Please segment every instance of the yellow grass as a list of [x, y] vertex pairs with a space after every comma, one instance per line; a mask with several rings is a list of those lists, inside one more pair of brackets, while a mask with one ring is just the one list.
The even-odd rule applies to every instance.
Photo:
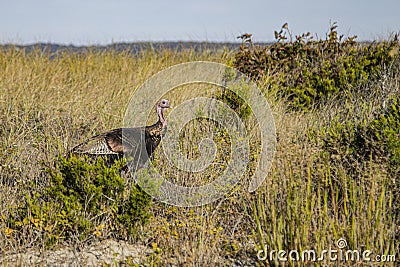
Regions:
[[[153, 216], [149, 224], [142, 227], [140, 237], [132, 242], [143, 244], [155, 251], [143, 263], [149, 265], [206, 266], [235, 264], [269, 266], [284, 264], [273, 261], [259, 261], [256, 254], [260, 249], [273, 250], [299, 250], [314, 249], [318, 251], [335, 247], [337, 239], [346, 238], [348, 249], [371, 250], [375, 254], [399, 254], [399, 244], [394, 235], [399, 229], [392, 208], [397, 199], [390, 187], [390, 180], [380, 166], [371, 161], [369, 169], [360, 179], [354, 180], [343, 172], [330, 173], [330, 161], [321, 159], [319, 143], [308, 140], [306, 133], [310, 128], [325, 125], [330, 114], [318, 111], [305, 114], [300, 112], [287, 112], [285, 103], [276, 96], [276, 92], [268, 92], [266, 83], [259, 82], [273, 109], [278, 135], [278, 146], [273, 166], [266, 180], [256, 192], [248, 193], [245, 186], [236, 188], [234, 192], [212, 204], [194, 208], [180, 208], [154, 202], [151, 209]], [[27, 54], [20, 49], [0, 50], [0, 214], [0, 244], [2, 256], [11, 253], [21, 252], [30, 247], [44, 248], [34, 231], [28, 231], [15, 239], [7, 222], [10, 213], [14, 212], [32, 185], [43, 187], [48, 184], [48, 178], [44, 172], [42, 161], [49, 163], [54, 162], [59, 154], [66, 154], [69, 149], [92, 135], [114, 128], [122, 126], [124, 113], [131, 95], [150, 76], [170, 66], [184, 62], [203, 60], [225, 63], [231, 61], [231, 51], [210, 52], [180, 51], [146, 51], [138, 55], [112, 52], [62, 53], [53, 55], [36, 51]], [[186, 131], [194, 138], [183, 144], [190, 155], [195, 156], [197, 150], [188, 145], [198, 142], [200, 129], [212, 131], [214, 126], [194, 121]], [[178, 104], [195, 94], [181, 90], [165, 97]], [[186, 176], [170, 178], [181, 184], [192, 180], [194, 185], [203, 177], [200, 173]], [[61, 241], [56, 245], [85, 246], [83, 241]], [[355, 265], [363, 263], [341, 261], [340, 266]], [[303, 262], [289, 261], [288, 265], [303, 266]], [[156, 159], [159, 165], [164, 161], [158, 152]], [[337, 262], [322, 262], [314, 264], [329, 264], [336, 266]], [[256, 126], [249, 121], [249, 128]], [[382, 263], [372, 262], [375, 267]]]

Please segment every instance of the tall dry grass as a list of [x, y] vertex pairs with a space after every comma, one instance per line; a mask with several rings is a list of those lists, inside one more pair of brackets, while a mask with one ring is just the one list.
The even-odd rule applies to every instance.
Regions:
[[[266, 180], [256, 192], [248, 193], [245, 186], [238, 186], [232, 193], [212, 204], [194, 208], [180, 208], [154, 202], [151, 209], [153, 215], [149, 224], [142, 226], [140, 238], [134, 241], [150, 246], [154, 252], [143, 264], [152, 265], [203, 266], [224, 265], [271, 266], [283, 264], [275, 261], [259, 261], [256, 253], [261, 249], [269, 250], [313, 249], [320, 251], [333, 247], [338, 239], [345, 238], [350, 249], [368, 249], [377, 254], [399, 254], [399, 245], [395, 235], [398, 231], [397, 218], [391, 209], [399, 200], [391, 189], [391, 180], [380, 166], [371, 161], [367, 172], [356, 180], [348, 176], [344, 170], [332, 173], [330, 161], [320, 157], [321, 147], [317, 140], [311, 140], [308, 135], [310, 129], [323, 127], [329, 124], [331, 118], [347, 112], [346, 105], [339, 101], [324, 109], [308, 113], [287, 111], [287, 106], [278, 96], [278, 92], [268, 90], [268, 76], [259, 84], [271, 105], [274, 114], [278, 136], [278, 144], [274, 163]], [[121, 126], [126, 106], [132, 94], [147, 78], [161, 70], [179, 63], [200, 60], [229, 63], [231, 59], [230, 51], [212, 52], [178, 51], [164, 50], [159, 52], [147, 51], [137, 55], [127, 53], [105, 52], [69, 53], [50, 54], [37, 51], [26, 54], [22, 49], [0, 50], [0, 184], [0, 245], [3, 255], [22, 251], [34, 245], [47, 250], [34, 231], [28, 231], [16, 238], [6, 232], [8, 228], [7, 219], [10, 213], [14, 212], [32, 186], [44, 187], [49, 183], [42, 162], [53, 162], [59, 154], [64, 154], [73, 146], [95, 134]], [[215, 137], [221, 129], [207, 121], [193, 122], [185, 129], [186, 137], [182, 145], [188, 156], [196, 157], [198, 151], [196, 147], [197, 141], [205, 134]], [[165, 161], [159, 151], [155, 163], [177, 183], [201, 184], [205, 174], [194, 174], [184, 175], [161, 167]], [[208, 91], [200, 86], [195, 89], [180, 88], [166, 96], [172, 103], [178, 104], [189, 98], [201, 94], [214, 97], [217, 91]], [[397, 91], [399, 76], [395, 75], [386, 82], [393, 91]], [[61, 241], [56, 245], [83, 246], [87, 244], [76, 240]], [[220, 165], [207, 171], [209, 176], [215, 175], [220, 170]], [[337, 263], [341, 266], [363, 264], [349, 261]], [[246, 125], [250, 129], [257, 126], [250, 118]], [[301, 266], [305, 263], [289, 261], [288, 265]], [[364, 112], [367, 117], [373, 110], [366, 108]], [[318, 264], [338, 264], [335, 262], [319, 262]], [[377, 80], [372, 86], [380, 87]], [[223, 153], [218, 160], [223, 163]], [[227, 144], [221, 141], [221, 149]], [[383, 264], [372, 262], [378, 266]]]

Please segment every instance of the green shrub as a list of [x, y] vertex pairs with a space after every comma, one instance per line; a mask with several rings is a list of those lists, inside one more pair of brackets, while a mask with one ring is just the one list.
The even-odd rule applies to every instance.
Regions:
[[[397, 224], [400, 223], [400, 164], [400, 111], [399, 107], [400, 101], [400, 96], [398, 96], [388, 99], [390, 100], [387, 108], [379, 110], [381, 112], [374, 115], [372, 119], [365, 119], [343, 122], [336, 122], [321, 130], [319, 134], [322, 138], [323, 158], [327, 159], [332, 162], [331, 167], [331, 172], [340, 175], [341, 171], [359, 183], [374, 168], [379, 168], [379, 173], [385, 175], [387, 183], [388, 196], [392, 196], [393, 204], [389, 206]], [[396, 231], [396, 235], [399, 239], [400, 232]]]
[[217, 99], [220, 100], [226, 104], [232, 109], [237, 112], [238, 116], [243, 119], [248, 119], [252, 112], [250, 106], [241, 98], [237, 92], [226, 89], [223, 89], [221, 93], [217, 95]]
[[[238, 114], [241, 119], [246, 119], [250, 116], [252, 112], [250, 106], [246, 103], [245, 99], [243, 99], [238, 95], [239, 89], [243, 92], [243, 97], [249, 97], [248, 94], [249, 90], [251, 90], [250, 86], [245, 82], [247, 81], [242, 81], [241, 85], [234, 85], [234, 87], [230, 84], [235, 84], [234, 81], [238, 79], [236, 71], [230, 66], [228, 69], [227, 67], [223, 76], [224, 87], [216, 96], [217, 99], [220, 100], [226, 104]], [[227, 63], [231, 65], [232, 63]], [[240, 86], [241, 88], [237, 87]]]
[[328, 153], [330, 158], [342, 165], [344, 164], [350, 172], [355, 172], [352, 163], [361, 163], [371, 161], [384, 165], [388, 171], [388, 174], [392, 177], [400, 177], [400, 116], [399, 107], [400, 97], [398, 96], [390, 99], [388, 108], [384, 110], [380, 114], [376, 114], [372, 120], [361, 120], [358, 122], [352, 122], [348, 121], [345, 123], [336, 122], [321, 131], [323, 142], [323, 149]]
[[[378, 151], [382, 156], [388, 160], [388, 164], [390, 173], [395, 177], [400, 177], [400, 97], [391, 99], [390, 107], [386, 111], [371, 122], [367, 129], [367, 135], [369, 138], [369, 143], [372, 148], [372, 153], [377, 154]], [[379, 149], [376, 147], [382, 145]]]
[[48, 187], [40, 190], [33, 185], [30, 193], [22, 201], [16, 212], [9, 219], [9, 228], [21, 231], [28, 228], [40, 233], [47, 245], [51, 245], [60, 240], [75, 238], [86, 240], [92, 237], [107, 236], [111, 235], [124, 239], [137, 234], [137, 227], [147, 221], [150, 215], [148, 211], [151, 203], [151, 197], [144, 192], [136, 184], [130, 191], [120, 175], [120, 170], [126, 160], [117, 161], [112, 167], [107, 167], [103, 159], [99, 158], [95, 161], [84, 158], [71, 157], [67, 159], [61, 156], [55, 166], [46, 168], [50, 183]]
[[275, 32], [276, 41], [272, 46], [254, 46], [250, 38], [244, 39], [244, 43], [235, 55], [234, 66], [247, 75], [256, 80], [269, 76], [271, 86], [278, 89], [281, 95], [289, 101], [291, 107], [297, 109], [308, 110], [319, 104], [324, 100], [339, 93], [346, 93], [364, 84], [371, 78], [379, 77], [384, 66], [389, 65], [398, 53], [399, 43], [397, 35], [391, 40], [387, 41], [361, 44], [356, 42], [356, 36], [348, 37], [338, 36], [337, 25], [333, 24], [325, 40], [314, 40], [310, 33], [306, 33], [293, 39], [286, 23], [279, 32]]

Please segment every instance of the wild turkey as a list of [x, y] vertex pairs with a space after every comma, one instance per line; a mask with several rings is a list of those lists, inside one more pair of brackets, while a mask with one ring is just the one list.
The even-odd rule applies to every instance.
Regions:
[[159, 144], [162, 136], [166, 128], [167, 123], [164, 117], [165, 110], [170, 107], [170, 101], [163, 99], [156, 104], [156, 109], [159, 119], [156, 123], [150, 126], [146, 126], [133, 128], [119, 128], [94, 136], [82, 143], [78, 145], [71, 150], [71, 155], [82, 156], [86, 155], [92, 158], [103, 157], [106, 161], [107, 165], [111, 165], [116, 160], [120, 159], [125, 156], [128, 161], [127, 165], [122, 169], [126, 171], [129, 169], [133, 171], [137, 170], [145, 164], [149, 157], [152, 157], [154, 151]]

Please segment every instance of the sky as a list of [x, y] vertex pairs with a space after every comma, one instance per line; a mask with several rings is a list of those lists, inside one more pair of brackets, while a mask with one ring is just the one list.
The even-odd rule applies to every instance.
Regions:
[[288, 21], [290, 30], [296, 35], [306, 32], [324, 38], [329, 29], [330, 23], [337, 22], [339, 34], [350, 35], [357, 35], [359, 41], [387, 38], [391, 32], [400, 32], [400, 0], [277, 0], [273, 1], [237, 0], [201, 0], [196, 1], [158, 0], [147, 0], [141, 1], [123, 0], [0, 0], [0, 43], [29, 44], [39, 42], [80, 45], [101, 45], [118, 42], [155, 41], [198, 41], [237, 42], [236, 36], [246, 32], [253, 34], [253, 40], [257, 42], [274, 41], [274, 30], [279, 30], [284, 23]]

